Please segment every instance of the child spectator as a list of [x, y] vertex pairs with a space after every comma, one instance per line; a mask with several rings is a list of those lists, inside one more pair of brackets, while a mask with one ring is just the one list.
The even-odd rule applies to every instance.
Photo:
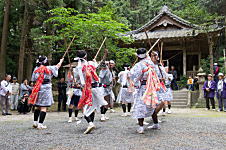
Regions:
[[189, 90], [193, 91], [194, 89], [194, 80], [190, 75], [187, 81], [188, 89]]

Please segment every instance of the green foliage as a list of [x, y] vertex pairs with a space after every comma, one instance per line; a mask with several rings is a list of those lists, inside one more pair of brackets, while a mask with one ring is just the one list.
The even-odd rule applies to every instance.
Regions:
[[187, 86], [187, 79], [189, 79], [185, 76], [181, 76], [180, 79], [181, 80], [177, 82], [177, 83], [179, 87], [179, 89], [186, 88]]
[[210, 63], [210, 58], [208, 57], [209, 58], [201, 59], [200, 64], [203, 70], [206, 74], [209, 74], [210, 72], [210, 65], [209, 61]]
[[[131, 39], [127, 37], [119, 36], [129, 30], [128, 26], [115, 20], [118, 18], [115, 13], [115, 10], [109, 4], [104, 7], [99, 9], [98, 13], [90, 13], [82, 14], [75, 10], [71, 8], [57, 8], [50, 11], [51, 16], [45, 23], [52, 26], [55, 30], [55, 35], [43, 36], [35, 40], [42, 40], [49, 39], [53, 43], [60, 42], [63, 40], [69, 43], [72, 36], [76, 36], [75, 42], [73, 43], [74, 49], [81, 49], [88, 50], [92, 49], [93, 51], [91, 54], [96, 52], [101, 43], [106, 36], [107, 38], [105, 46], [109, 51], [109, 59], [114, 59], [120, 62], [119, 65], [124, 62], [130, 60], [133, 54], [133, 50], [129, 49], [124, 49], [126, 48], [121, 49], [117, 47], [119, 41], [122, 41], [126, 43], [131, 42]], [[62, 44], [59, 48], [66, 48]]]

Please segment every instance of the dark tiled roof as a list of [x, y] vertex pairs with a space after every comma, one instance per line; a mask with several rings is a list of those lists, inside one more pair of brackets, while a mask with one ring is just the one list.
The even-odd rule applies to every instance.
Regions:
[[130, 32], [126, 33], [129, 35], [130, 34], [135, 34], [140, 32], [149, 26], [150, 26], [156, 22], [158, 20], [165, 14], [167, 15], [176, 21], [182, 24], [191, 28], [197, 29], [199, 28], [198, 26], [191, 23], [179, 17], [171, 12], [167, 6], [163, 6], [163, 7], [160, 12], [160, 13], [147, 23], [141, 27], [136, 30], [134, 30]]

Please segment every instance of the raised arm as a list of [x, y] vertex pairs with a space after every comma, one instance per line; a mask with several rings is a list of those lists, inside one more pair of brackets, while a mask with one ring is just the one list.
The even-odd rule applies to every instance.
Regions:
[[61, 66], [64, 60], [64, 58], [62, 58], [63, 59], [60, 59], [59, 63], [55, 66], [59, 69]]

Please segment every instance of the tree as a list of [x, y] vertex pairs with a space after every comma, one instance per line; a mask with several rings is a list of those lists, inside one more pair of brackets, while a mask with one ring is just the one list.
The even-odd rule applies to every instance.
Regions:
[[20, 83], [23, 79], [24, 75], [24, 58], [25, 54], [26, 44], [28, 29], [28, 8], [26, 0], [24, 0], [24, 12], [23, 21], [21, 34], [20, 49], [19, 57], [18, 70], [18, 80]]
[[3, 78], [6, 72], [6, 67], [5, 63], [6, 59], [5, 60], [6, 56], [6, 52], [7, 44], [9, 25], [9, 17], [11, 2], [11, 0], [5, 0], [4, 16], [3, 26], [2, 33], [1, 47], [0, 58], [1, 62], [0, 60], [0, 78]]
[[[71, 8], [65, 9], [67, 8], [57, 8], [50, 11], [52, 17], [47, 20], [46, 23], [53, 24], [52, 28], [56, 29], [55, 35], [51, 36], [43, 36], [42, 39], [52, 39], [50, 44], [54, 44], [57, 42], [59, 47], [60, 44], [63, 48], [62, 41], [66, 39], [68, 44], [71, 37], [76, 36], [76, 39], [74, 43], [74, 49], [84, 49], [88, 51], [93, 56], [89, 58], [90, 60], [94, 56], [98, 49], [105, 36], [107, 39], [105, 46], [109, 51], [109, 57], [117, 60], [123, 60], [119, 61], [118, 65], [122, 65], [123, 62], [129, 58], [127, 57], [133, 57], [133, 49], [124, 49], [123, 48], [124, 52], [121, 51], [119, 47], [117, 47], [119, 41], [122, 40], [125, 42], [130, 42], [131, 40], [130, 38], [119, 35], [129, 30], [128, 26], [115, 20], [116, 16], [115, 15], [115, 10], [111, 7], [111, 3], [110, 3], [104, 7], [99, 9], [98, 13], [91, 13], [81, 14]], [[117, 52], [123, 53], [126, 55], [117, 55]]]

